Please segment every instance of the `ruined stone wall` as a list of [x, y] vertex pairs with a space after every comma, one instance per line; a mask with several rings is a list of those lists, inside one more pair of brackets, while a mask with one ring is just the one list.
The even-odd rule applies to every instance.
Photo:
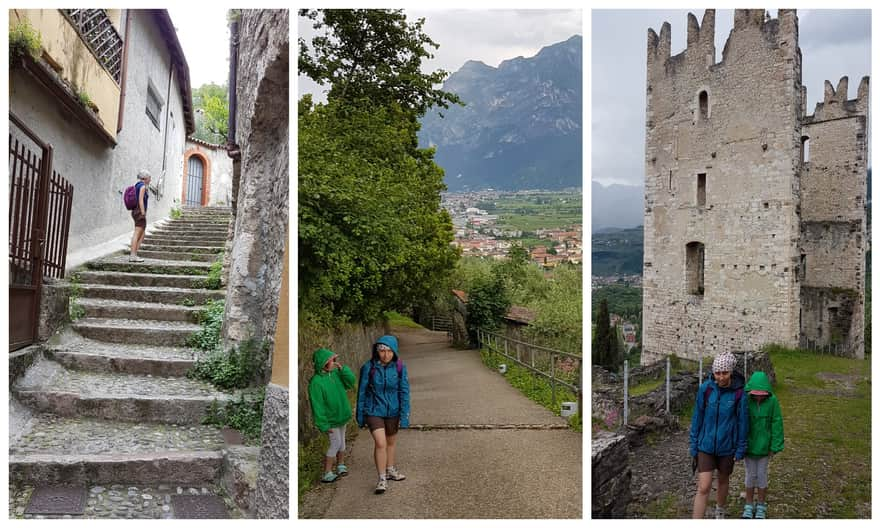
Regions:
[[238, 189], [234, 236], [230, 251], [224, 335], [227, 346], [252, 337], [271, 340], [275, 333], [284, 249], [288, 239], [289, 139], [289, 15], [287, 10], [242, 10], [239, 21], [239, 47], [237, 81], [237, 127], [235, 141], [241, 148], [240, 182]]
[[[797, 278], [799, 223], [797, 214], [800, 160], [799, 114], [802, 110], [801, 65], [796, 14], [791, 10], [779, 10], [779, 19], [765, 20], [763, 10], [736, 10], [733, 28], [719, 63], [714, 62], [714, 10], [708, 10], [700, 24], [689, 14], [687, 50], [670, 57], [671, 27], [665, 22], [659, 36], [651, 29], [648, 34], [646, 150], [643, 363], [651, 363], [670, 353], [690, 359], [736, 349], [755, 349], [770, 341], [796, 347], [799, 336], [799, 286]], [[703, 280], [700, 291], [688, 284], [687, 244], [703, 243]]]
[[804, 117], [801, 134], [809, 140], [809, 160], [805, 160], [802, 172], [802, 209], [800, 231], [803, 266], [801, 336], [800, 346], [852, 357], [864, 357], [864, 282], [866, 218], [868, 77], [862, 78], [855, 100], [847, 100], [848, 80], [845, 76], [840, 80], [836, 90], [826, 80], [824, 100], [817, 105], [813, 115]]

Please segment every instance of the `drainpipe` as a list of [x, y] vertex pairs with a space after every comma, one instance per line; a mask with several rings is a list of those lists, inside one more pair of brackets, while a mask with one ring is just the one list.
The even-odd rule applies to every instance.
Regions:
[[[163, 150], [162, 175], [160, 184], [162, 189], [164, 190], [167, 161], [167, 149], [170, 111], [171, 104], [170, 97], [174, 68], [174, 56], [172, 51], [169, 55], [170, 59], [169, 68], [169, 77], [166, 95], [166, 115], [164, 135]], [[158, 193], [158, 184], [157, 186], [157, 200], [161, 198], [162, 193]]]
[[229, 156], [235, 160], [240, 160], [240, 149], [236, 141], [236, 133], [237, 123], [236, 119], [237, 109], [237, 73], [238, 59], [239, 37], [239, 22], [238, 18], [234, 18], [230, 25], [230, 65], [228, 95], [229, 103], [228, 131], [227, 138], [227, 151]]

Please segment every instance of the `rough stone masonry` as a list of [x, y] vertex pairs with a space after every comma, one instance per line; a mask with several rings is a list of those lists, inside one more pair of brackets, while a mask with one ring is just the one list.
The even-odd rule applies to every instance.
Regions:
[[648, 29], [643, 336], [642, 363], [651, 363], [671, 353], [692, 359], [735, 350], [754, 350], [768, 343], [819, 350], [850, 357], [863, 358], [867, 151], [868, 77], [862, 79], [855, 99], [847, 100], [848, 78], [841, 78], [836, 89], [826, 80], [824, 98], [811, 115], [806, 114], [806, 87], [802, 86], [797, 10], [779, 9], [777, 19], [770, 19], [763, 9], [738, 9], [720, 62], [715, 63], [715, 10], [706, 10], [701, 23], [689, 13], [686, 51], [671, 57], [671, 26], [664, 22], [659, 35]]

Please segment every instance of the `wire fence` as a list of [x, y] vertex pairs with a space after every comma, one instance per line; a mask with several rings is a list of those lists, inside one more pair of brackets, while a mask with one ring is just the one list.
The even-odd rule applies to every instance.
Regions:
[[568, 402], [557, 402], [557, 388], [563, 387], [569, 389], [577, 398], [577, 416], [582, 419], [582, 409], [583, 365], [582, 356], [521, 341], [496, 333], [478, 329], [477, 334], [479, 347], [485, 349], [490, 353], [500, 356], [529, 371], [533, 377], [545, 378], [549, 383], [551, 391], [551, 401], [554, 409], [558, 409], [557, 405]]

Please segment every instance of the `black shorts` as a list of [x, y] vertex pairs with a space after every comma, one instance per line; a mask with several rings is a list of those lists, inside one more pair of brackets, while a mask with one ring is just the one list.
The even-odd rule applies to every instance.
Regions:
[[384, 428], [386, 432], [386, 436], [393, 436], [398, 433], [400, 418], [398, 417], [385, 417], [367, 416], [365, 421], [368, 427], [371, 432], [375, 430]]
[[733, 471], [735, 460], [733, 455], [725, 456], [718, 456], [712, 455], [702, 452], [698, 452], [698, 472], [710, 472], [716, 469], [718, 470], [720, 475], [721, 474], [729, 476]]
[[141, 227], [146, 228], [146, 216], [141, 214], [139, 208], [132, 210], [131, 213], [132, 219], [133, 217], [135, 227]]

